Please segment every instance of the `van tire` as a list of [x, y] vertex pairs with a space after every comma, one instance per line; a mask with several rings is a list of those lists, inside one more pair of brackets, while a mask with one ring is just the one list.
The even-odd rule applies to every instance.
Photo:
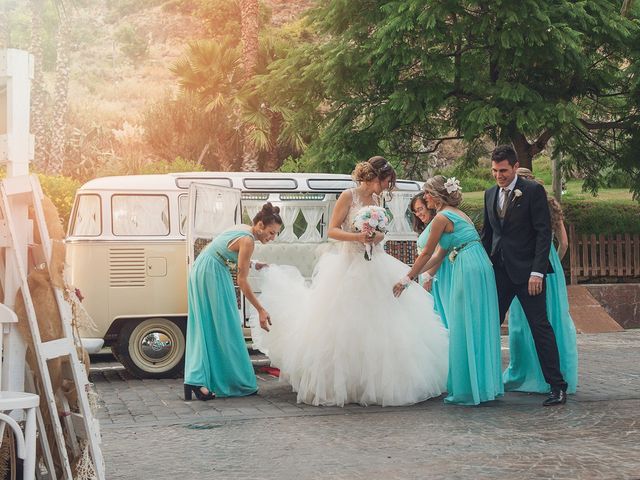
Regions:
[[[158, 317], [143, 320], [139, 322], [132, 320], [125, 322], [118, 335], [117, 342], [111, 347], [114, 355], [134, 377], [155, 379], [164, 378], [175, 378], [183, 375], [186, 329], [186, 322], [182, 319], [170, 319]], [[168, 345], [163, 344], [164, 340]]]

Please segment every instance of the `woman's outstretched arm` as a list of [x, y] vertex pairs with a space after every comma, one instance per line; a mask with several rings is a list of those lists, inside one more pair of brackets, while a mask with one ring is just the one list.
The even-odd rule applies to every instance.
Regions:
[[246, 235], [238, 241], [239, 248], [238, 253], [237, 280], [238, 286], [248, 301], [258, 310], [260, 325], [264, 330], [269, 331], [269, 326], [271, 322], [269, 314], [260, 303], [253, 291], [248, 280], [248, 275], [250, 268], [251, 257], [254, 250], [254, 240]]
[[421, 272], [434, 266], [435, 262], [428, 265], [435, 251], [441, 236], [451, 221], [443, 215], [438, 214], [432, 221], [431, 228], [425, 247], [417, 258], [406, 277], [395, 285], [393, 289], [395, 297], [399, 297], [407, 283], [407, 278], [411, 281]]

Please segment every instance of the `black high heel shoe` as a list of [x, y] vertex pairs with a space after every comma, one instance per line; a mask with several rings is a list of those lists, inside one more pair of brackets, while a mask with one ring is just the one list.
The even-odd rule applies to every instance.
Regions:
[[189, 401], [192, 400], [192, 392], [198, 400], [204, 401], [211, 400], [215, 398], [215, 394], [211, 391], [205, 394], [201, 391], [202, 386], [197, 386], [188, 384], [184, 384], [184, 391], [185, 401]]

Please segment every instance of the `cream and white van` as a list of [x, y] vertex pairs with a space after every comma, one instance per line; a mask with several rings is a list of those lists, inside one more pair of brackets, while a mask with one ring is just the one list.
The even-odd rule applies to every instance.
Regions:
[[[191, 173], [106, 177], [89, 181], [77, 191], [66, 240], [71, 284], [80, 289], [84, 297], [83, 303], [96, 327], [82, 325], [80, 331], [83, 343], [92, 354], [109, 346], [115, 356], [136, 376], [150, 378], [170, 377], [182, 374], [187, 312], [186, 286], [188, 266], [205, 244], [230, 225], [241, 221], [248, 223], [267, 200], [280, 207], [284, 225], [279, 237], [272, 243], [256, 246], [255, 259], [267, 263], [295, 265], [307, 278], [311, 276], [317, 257], [320, 244], [327, 242], [327, 225], [338, 195], [355, 184], [348, 175], [221, 172]], [[412, 231], [408, 209], [410, 199], [422, 187], [418, 182], [400, 180], [392, 197], [386, 204], [394, 216], [385, 246], [389, 253], [406, 262], [411, 262], [415, 256], [415, 235]], [[249, 304], [238, 291], [238, 306], [246, 329]]]

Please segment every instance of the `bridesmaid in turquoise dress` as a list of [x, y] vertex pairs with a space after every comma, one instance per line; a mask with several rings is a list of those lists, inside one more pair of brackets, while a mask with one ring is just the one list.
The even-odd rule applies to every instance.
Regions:
[[[268, 331], [270, 322], [269, 315], [256, 298], [248, 282], [248, 276], [255, 240], [266, 243], [274, 239], [281, 227], [282, 221], [279, 215], [279, 208], [267, 203], [255, 217], [252, 226], [238, 225], [227, 230], [214, 239], [196, 258], [188, 278], [188, 316], [185, 361], [184, 388], [185, 400], [191, 400], [193, 394], [200, 400], [209, 400], [213, 398], [251, 395], [257, 391], [257, 382], [244, 339], [231, 272], [237, 265], [237, 283], [245, 298], [258, 310], [261, 327]], [[265, 264], [255, 264], [258, 270]]]
[[[419, 275], [418, 283], [422, 285], [433, 296], [434, 302], [434, 309], [439, 315], [445, 327], [447, 327], [446, 320], [443, 314], [443, 306], [442, 297], [446, 292], [439, 285], [446, 285], [448, 281], [450, 273], [450, 265], [446, 262], [442, 262], [439, 267], [435, 267], [424, 273]], [[424, 250], [430, 231], [430, 224], [436, 212], [428, 208], [422, 192], [413, 197], [410, 206], [410, 208], [414, 216], [413, 228], [415, 232], [419, 234], [417, 241], [417, 249], [419, 254]]]
[[426, 245], [406, 277], [394, 286], [394, 295], [399, 296], [413, 278], [441, 262], [449, 262], [450, 276], [445, 285], [440, 281], [439, 288], [448, 293], [442, 297], [443, 316], [448, 326], [450, 335], [448, 393], [445, 402], [466, 405], [474, 405], [493, 400], [503, 395], [499, 311], [493, 268], [472, 222], [457, 206], [461, 203], [462, 197], [458, 180], [435, 176], [425, 183], [425, 196], [428, 208], [434, 208], [438, 213], [432, 221]]
[[[546, 275], [546, 292], [547, 314], [555, 334], [560, 357], [560, 366], [562, 374], [568, 384], [567, 393], [575, 393], [577, 388], [578, 374], [578, 358], [576, 332], [574, 324], [570, 315], [565, 278], [560, 259], [566, 251], [568, 241], [560, 205], [550, 196], [549, 203], [554, 234], [558, 242], [558, 252], [552, 244], [549, 259], [554, 273]], [[550, 387], [544, 379], [527, 319], [519, 302], [516, 298], [510, 306], [508, 325], [509, 334], [510, 363], [503, 375], [506, 390], [536, 393], [549, 393]], [[518, 176], [535, 180], [529, 169], [519, 168], [517, 172]]]

